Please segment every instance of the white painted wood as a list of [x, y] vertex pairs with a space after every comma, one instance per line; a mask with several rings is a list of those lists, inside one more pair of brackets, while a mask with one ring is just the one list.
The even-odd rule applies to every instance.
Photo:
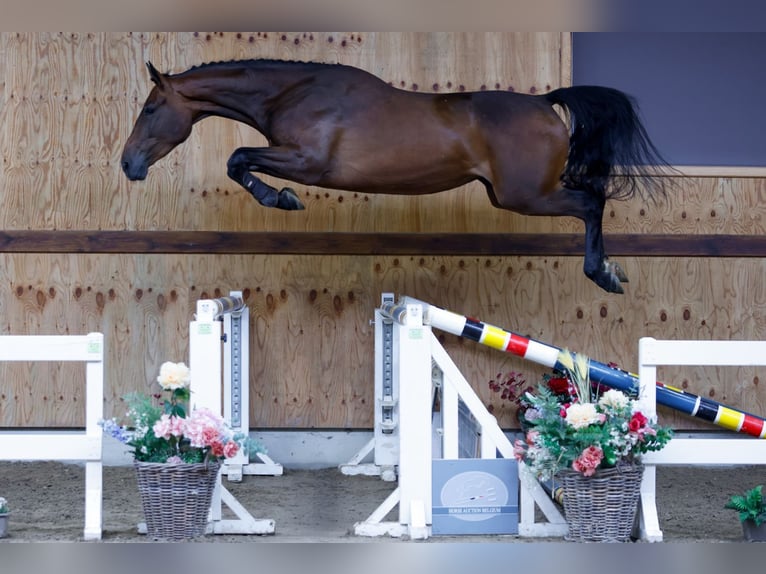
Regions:
[[90, 333], [84, 336], [0, 336], [0, 361], [59, 362], [86, 362], [86, 379], [85, 432], [63, 433], [52, 431], [0, 431], [0, 460], [20, 460], [85, 461], [85, 521], [83, 535], [86, 540], [100, 539], [102, 535], [102, 466], [103, 432], [99, 424], [103, 414], [104, 356], [104, 338], [102, 333]]
[[643, 354], [640, 364], [650, 366], [673, 365], [692, 365], [738, 366], [759, 365], [766, 363], [766, 341], [695, 340], [661, 340], [645, 337], [641, 346]]
[[[646, 453], [642, 457], [645, 467], [642, 483], [639, 524], [640, 536], [643, 540], [660, 542], [663, 538], [657, 515], [656, 500], [656, 465], [766, 465], [766, 440], [733, 433], [731, 438], [673, 438], [661, 451]], [[766, 365], [766, 341], [690, 340], [659, 340], [649, 337], [639, 339], [639, 396], [649, 416], [656, 416], [657, 367], [670, 365], [713, 366]]]
[[736, 435], [730, 438], [673, 438], [661, 451], [646, 453], [641, 457], [645, 464], [661, 465], [665, 466], [704, 465], [766, 465], [766, 440]]
[[[399, 390], [400, 436], [407, 438], [399, 443], [399, 487], [400, 491], [399, 520], [401, 524], [411, 525], [410, 513], [413, 501], [431, 501], [432, 468], [431, 379], [430, 329], [423, 325], [421, 307], [417, 305], [407, 305], [407, 324], [394, 329], [394, 370], [399, 380]], [[430, 503], [426, 511], [426, 522], [431, 523]]]
[[223, 327], [222, 322], [215, 320], [196, 320], [189, 323], [189, 364], [191, 377], [190, 388], [191, 392], [190, 405], [190, 410], [204, 407], [223, 416], [222, 394], [223, 378], [222, 341]]
[[76, 437], [66, 433], [56, 434], [54, 430], [50, 433], [39, 431], [33, 432], [11, 431], [0, 433], [0, 460], [30, 461], [40, 460], [71, 461], [101, 461], [102, 443], [101, 437], [77, 433]]
[[[448, 384], [442, 373], [442, 383], [441, 394], [442, 400], [441, 407], [442, 427], [443, 431], [442, 436], [442, 458], [449, 459], [457, 459], [459, 455], [459, 398], [457, 390], [454, 385]], [[428, 334], [433, 337], [432, 333]]]

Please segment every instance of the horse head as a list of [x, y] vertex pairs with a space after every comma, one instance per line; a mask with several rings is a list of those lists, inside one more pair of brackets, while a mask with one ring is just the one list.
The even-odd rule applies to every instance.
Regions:
[[154, 86], [144, 104], [140, 114], [124, 147], [121, 159], [121, 166], [129, 180], [144, 180], [150, 166], [166, 155], [173, 149], [188, 138], [192, 130], [193, 114], [185, 98], [176, 91], [169, 75], [160, 73], [150, 62], [146, 62]]

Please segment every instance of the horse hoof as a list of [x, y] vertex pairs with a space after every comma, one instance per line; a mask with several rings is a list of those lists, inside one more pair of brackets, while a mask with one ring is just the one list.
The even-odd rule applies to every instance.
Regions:
[[618, 263], [609, 261], [605, 257], [602, 267], [602, 272], [600, 275], [600, 280], [596, 282], [606, 291], [612, 293], [623, 294], [624, 291], [620, 283], [628, 283], [628, 277], [622, 268]]
[[616, 281], [612, 283], [612, 284], [608, 290], [609, 292], [617, 294], [624, 294], [624, 291], [622, 287], [619, 282]]
[[608, 263], [609, 270], [613, 276], [615, 276], [620, 282], [625, 283], [630, 282], [625, 272], [619, 263], [613, 262], [615, 263]]
[[278, 194], [278, 200], [276, 206], [278, 208], [286, 210], [301, 210], [306, 209], [292, 188], [284, 187]]

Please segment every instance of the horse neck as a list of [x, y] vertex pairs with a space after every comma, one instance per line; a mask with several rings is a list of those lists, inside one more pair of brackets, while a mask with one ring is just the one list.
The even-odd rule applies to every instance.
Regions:
[[210, 116], [217, 116], [242, 122], [253, 127], [264, 134], [267, 128], [269, 112], [281, 94], [306, 81], [308, 74], [301, 74], [297, 69], [282, 71], [266, 66], [243, 65], [241, 68], [233, 67], [218, 70], [213, 66], [175, 77], [176, 90], [191, 102], [195, 110], [194, 122]]

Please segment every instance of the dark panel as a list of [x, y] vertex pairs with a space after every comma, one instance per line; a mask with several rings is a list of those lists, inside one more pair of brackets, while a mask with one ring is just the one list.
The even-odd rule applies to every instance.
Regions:
[[[487, 234], [453, 233], [446, 234], [302, 232], [92, 231], [40, 231], [19, 230], [0, 232], [0, 252], [35, 253], [98, 253], [237, 254], [382, 255], [410, 255], [414, 254], [457, 255], [580, 256], [585, 251], [582, 234]], [[657, 257], [766, 257], [766, 236], [714, 235], [674, 235], [615, 234], [604, 237], [609, 255]]]
[[766, 52], [766, 33], [574, 33], [573, 38], [573, 83], [577, 85], [590, 84], [605, 85], [623, 90], [637, 99], [649, 133], [657, 146], [673, 165], [737, 166], [766, 166], [766, 122], [761, 111], [766, 95], [766, 76], [763, 72], [763, 57]]

